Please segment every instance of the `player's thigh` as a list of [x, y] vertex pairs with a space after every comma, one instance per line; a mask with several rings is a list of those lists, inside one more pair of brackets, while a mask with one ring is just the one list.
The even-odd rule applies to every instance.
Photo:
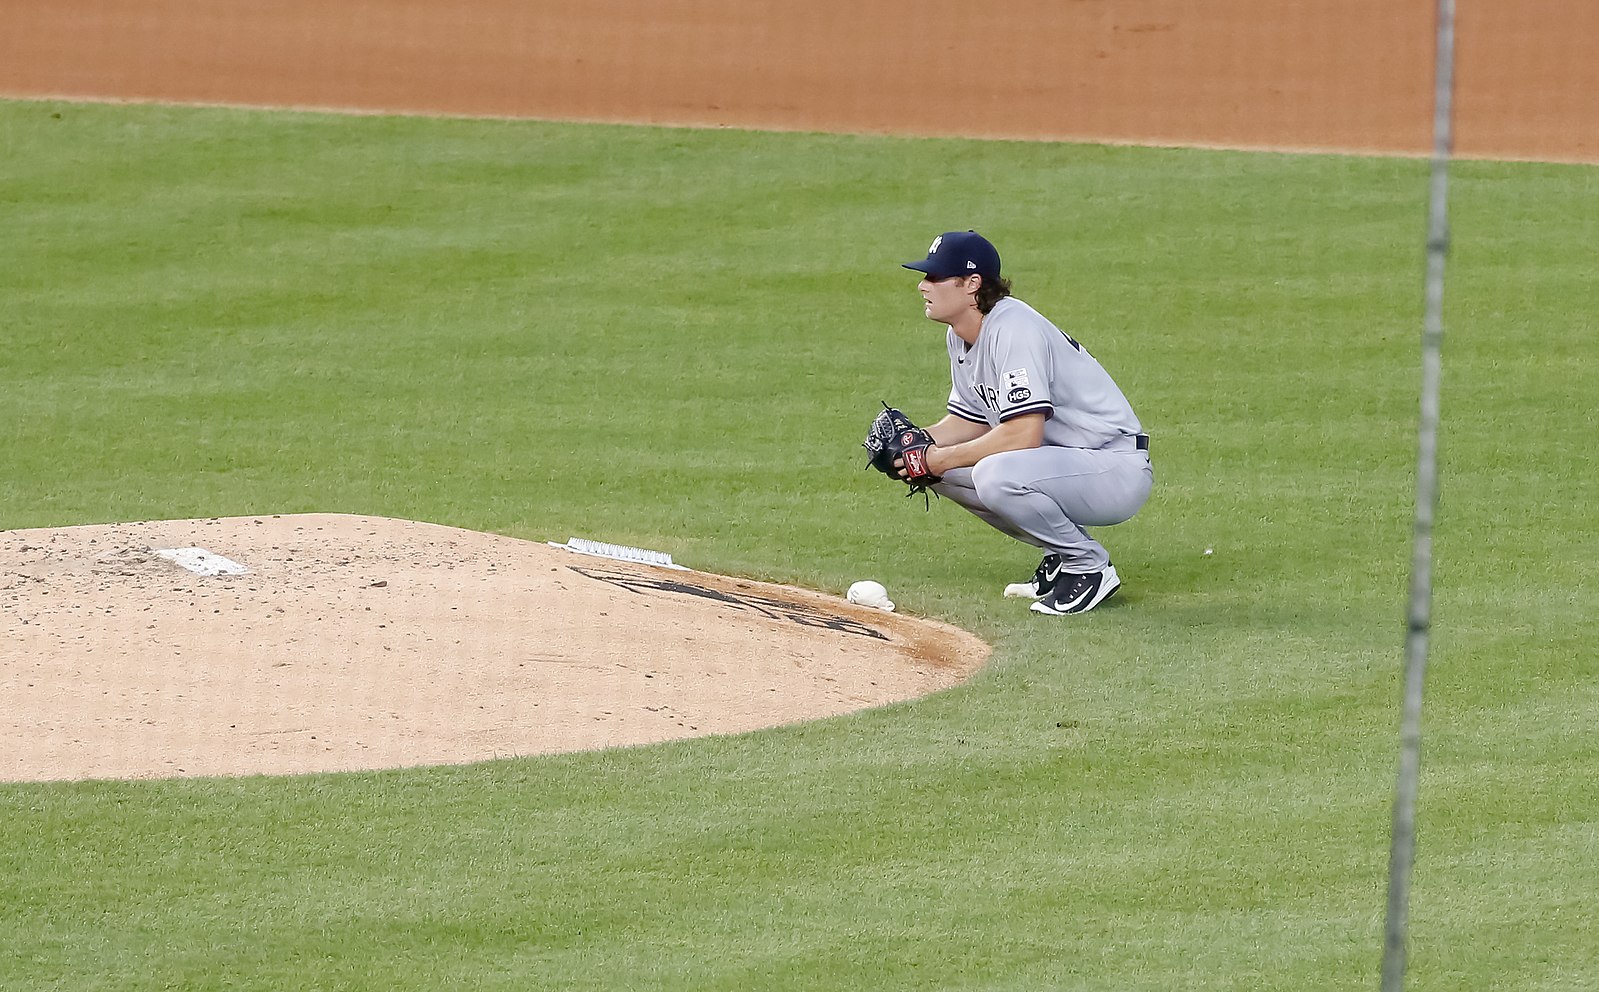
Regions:
[[1057, 447], [1043, 447], [996, 454], [982, 460], [974, 469], [973, 480], [979, 496], [991, 506], [1022, 494], [1041, 493], [1053, 499], [1073, 522], [1083, 526], [1103, 526], [1122, 522], [1134, 515], [1147, 499], [1154, 481], [1148, 459], [1142, 452], [1093, 450]]
[[933, 485], [933, 490], [944, 498], [948, 498], [969, 509], [976, 511], [988, 509], [979, 496], [973, 476], [973, 469], [964, 467], [947, 471], [942, 476], [940, 482]]

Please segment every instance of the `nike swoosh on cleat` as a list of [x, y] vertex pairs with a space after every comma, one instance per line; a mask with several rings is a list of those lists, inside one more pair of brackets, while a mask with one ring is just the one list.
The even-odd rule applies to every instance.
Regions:
[[1093, 589], [1092, 595], [1081, 601], [1071, 612], [1087, 612], [1111, 597], [1120, 587], [1119, 579], [1112, 571], [1108, 571], [1101, 574]]
[[1085, 584], [1079, 593], [1068, 602], [1057, 598], [1056, 607], [1064, 612], [1069, 612], [1079, 605], [1092, 597], [1099, 587], [1099, 582], [1097, 578], [1093, 581]]

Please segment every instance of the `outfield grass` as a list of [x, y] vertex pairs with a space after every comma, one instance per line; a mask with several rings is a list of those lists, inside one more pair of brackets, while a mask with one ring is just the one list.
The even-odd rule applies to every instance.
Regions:
[[[695, 567], [835, 590], [862, 576], [884, 580], [901, 608], [963, 624], [997, 645], [992, 665], [968, 685], [927, 699], [817, 724], [623, 751], [352, 776], [0, 786], [0, 986], [9, 989], [1373, 989], [1379, 961], [1409, 548], [1426, 169], [1410, 160], [1, 102], [0, 528], [274, 512], [341, 511], [411, 518], [539, 539], [581, 536], [658, 548]], [[1411, 988], [1479, 990], [1599, 988], [1592, 899], [1599, 890], [1599, 666], [1593, 629], [1596, 244], [1599, 170], [1461, 162], [1453, 184], [1456, 249], [1449, 271], [1436, 614], [1412, 921]], [[1134, 522], [1102, 533], [1128, 585], [1095, 615], [1050, 622], [997, 595], [1037, 560], [946, 504], [925, 512], [863, 470], [859, 438], [881, 397], [932, 420], [947, 390], [940, 328], [923, 321], [906, 261], [940, 230], [972, 226], [994, 237], [1021, 296], [1067, 327], [1115, 373], [1154, 436], [1157, 494]]]

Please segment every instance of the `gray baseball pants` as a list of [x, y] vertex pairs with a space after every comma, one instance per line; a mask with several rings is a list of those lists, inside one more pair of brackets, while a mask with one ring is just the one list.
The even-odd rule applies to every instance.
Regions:
[[1131, 518], [1147, 500], [1153, 486], [1153, 472], [1148, 452], [1128, 449], [1115, 450], [1044, 446], [989, 455], [973, 467], [949, 470], [932, 489], [959, 504], [1000, 531], [1023, 542], [1062, 556], [1064, 571], [1072, 573], [1098, 572], [1110, 562], [1108, 551], [1083, 528], [1116, 524]]

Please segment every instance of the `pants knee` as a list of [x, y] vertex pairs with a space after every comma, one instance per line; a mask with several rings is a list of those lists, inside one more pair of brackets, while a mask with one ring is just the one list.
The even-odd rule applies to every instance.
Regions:
[[971, 485], [984, 505], [996, 509], [1004, 505], [1007, 500], [1013, 498], [1023, 492], [1022, 488], [1015, 480], [996, 470], [993, 466], [994, 459], [990, 458], [979, 462], [971, 471]]

